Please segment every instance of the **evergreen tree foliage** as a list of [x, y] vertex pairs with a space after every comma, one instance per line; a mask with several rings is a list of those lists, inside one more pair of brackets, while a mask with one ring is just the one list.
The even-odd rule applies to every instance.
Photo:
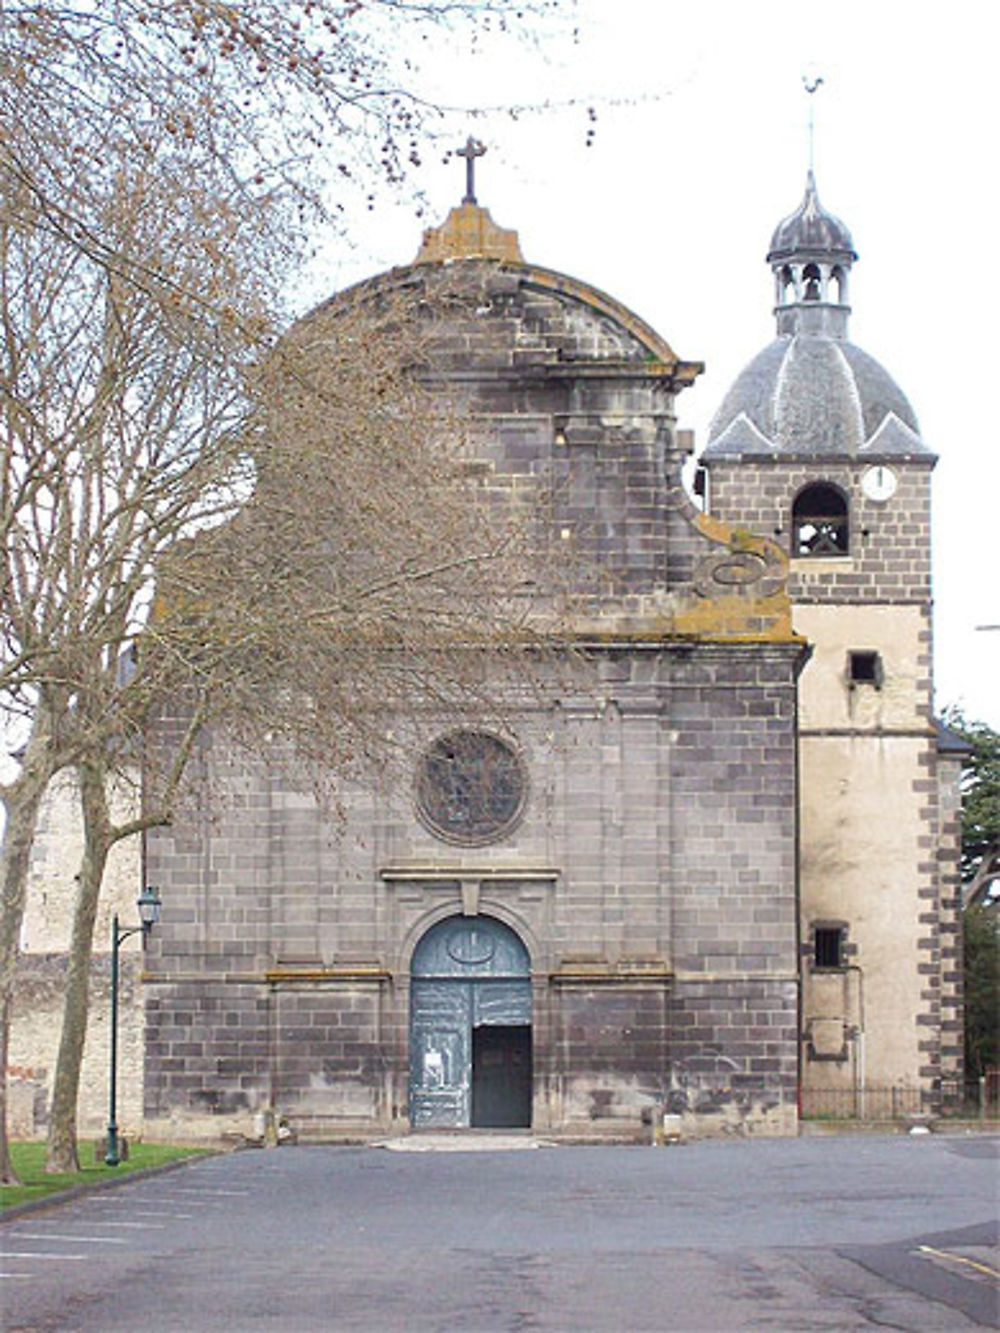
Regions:
[[[979, 1079], [988, 1069], [1000, 1067], [1000, 903], [996, 899], [968, 907], [963, 917], [966, 1076]], [[959, 709], [946, 712], [945, 723], [972, 747], [965, 761], [962, 782], [962, 877], [967, 884], [973, 880], [985, 856], [1000, 848], [1000, 735], [984, 722], [967, 720]]]
[[973, 905], [964, 915], [965, 1029], [966, 1072], [969, 1078], [979, 1078], [989, 1070], [1000, 1067], [1000, 911], [995, 907]]
[[949, 709], [945, 715], [945, 724], [973, 748], [963, 767], [962, 792], [962, 879], [967, 883], [973, 878], [985, 853], [1000, 845], [1000, 734], [982, 721], [967, 721], [960, 709]]

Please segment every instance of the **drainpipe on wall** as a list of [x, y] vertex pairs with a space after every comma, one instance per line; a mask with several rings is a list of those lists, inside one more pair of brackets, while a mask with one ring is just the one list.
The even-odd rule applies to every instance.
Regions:
[[857, 977], [858, 993], [858, 1023], [854, 1031], [855, 1053], [854, 1077], [855, 1081], [855, 1098], [858, 1109], [858, 1120], [864, 1120], [866, 1110], [865, 1101], [866, 1079], [866, 1020], [864, 998], [863, 971], [859, 964], [848, 964], [846, 971], [855, 973]]

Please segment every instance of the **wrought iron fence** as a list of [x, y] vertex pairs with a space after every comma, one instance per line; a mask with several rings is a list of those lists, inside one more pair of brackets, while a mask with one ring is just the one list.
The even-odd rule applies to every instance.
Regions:
[[921, 1089], [903, 1086], [870, 1086], [833, 1089], [803, 1089], [801, 1107], [803, 1117], [817, 1119], [854, 1119], [878, 1121], [889, 1121], [928, 1111]]
[[928, 1115], [953, 1118], [1000, 1119], [1000, 1070], [990, 1070], [984, 1078], [969, 1080], [943, 1080], [938, 1088], [924, 1089], [906, 1085], [853, 1087], [836, 1089], [802, 1089], [801, 1112], [805, 1119], [854, 1119], [878, 1122], [899, 1121], [911, 1116]]
[[1000, 1119], [1000, 1068], [987, 1070], [985, 1075], [977, 1079], [957, 1080], [942, 1080], [940, 1094], [940, 1109], [942, 1115], [957, 1117], [969, 1117], [994, 1120]]

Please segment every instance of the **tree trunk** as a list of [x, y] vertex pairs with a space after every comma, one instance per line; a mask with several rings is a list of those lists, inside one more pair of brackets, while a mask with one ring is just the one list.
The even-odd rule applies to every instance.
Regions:
[[41, 702], [35, 716], [18, 777], [3, 789], [6, 821], [0, 858], [0, 1045], [3, 1062], [0, 1068], [0, 1183], [19, 1183], [10, 1158], [7, 1122], [7, 1062], [12, 1005], [12, 993], [25, 905], [27, 878], [39, 809], [47, 787], [58, 768], [52, 715]]
[[76, 1127], [79, 1084], [86, 1036], [89, 1002], [89, 977], [96, 915], [107, 857], [114, 840], [108, 808], [107, 775], [100, 761], [85, 760], [77, 768], [84, 833], [84, 853], [79, 876], [64, 997], [62, 1028], [53, 1086], [45, 1168], [47, 1172], [71, 1172], [79, 1170]]
[[46, 1172], [59, 1173], [79, 1170], [77, 1142], [77, 1115], [80, 1078], [86, 1039], [89, 1004], [89, 980], [95, 922], [108, 854], [117, 841], [141, 834], [150, 828], [170, 821], [170, 802], [187, 764], [201, 721], [194, 717], [183, 740], [163, 796], [163, 806], [120, 824], [112, 824], [108, 798], [109, 775], [107, 766], [99, 756], [88, 755], [76, 764], [84, 835], [84, 852], [80, 871], [69, 952], [61, 1034], [53, 1085], [45, 1167]]

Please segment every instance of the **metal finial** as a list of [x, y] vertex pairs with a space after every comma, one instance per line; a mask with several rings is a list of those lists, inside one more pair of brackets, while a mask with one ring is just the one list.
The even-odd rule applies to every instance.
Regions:
[[822, 75], [811, 78], [803, 74], [802, 81], [806, 92], [809, 96], [809, 119], [808, 124], [809, 146], [809, 170], [811, 174], [814, 170], [814, 109], [813, 96], [824, 81]]
[[466, 162], [466, 192], [462, 204], [476, 204], [474, 175], [475, 159], [484, 155], [487, 150], [484, 144], [470, 135], [464, 147], [455, 151], [457, 155], [464, 158]]

